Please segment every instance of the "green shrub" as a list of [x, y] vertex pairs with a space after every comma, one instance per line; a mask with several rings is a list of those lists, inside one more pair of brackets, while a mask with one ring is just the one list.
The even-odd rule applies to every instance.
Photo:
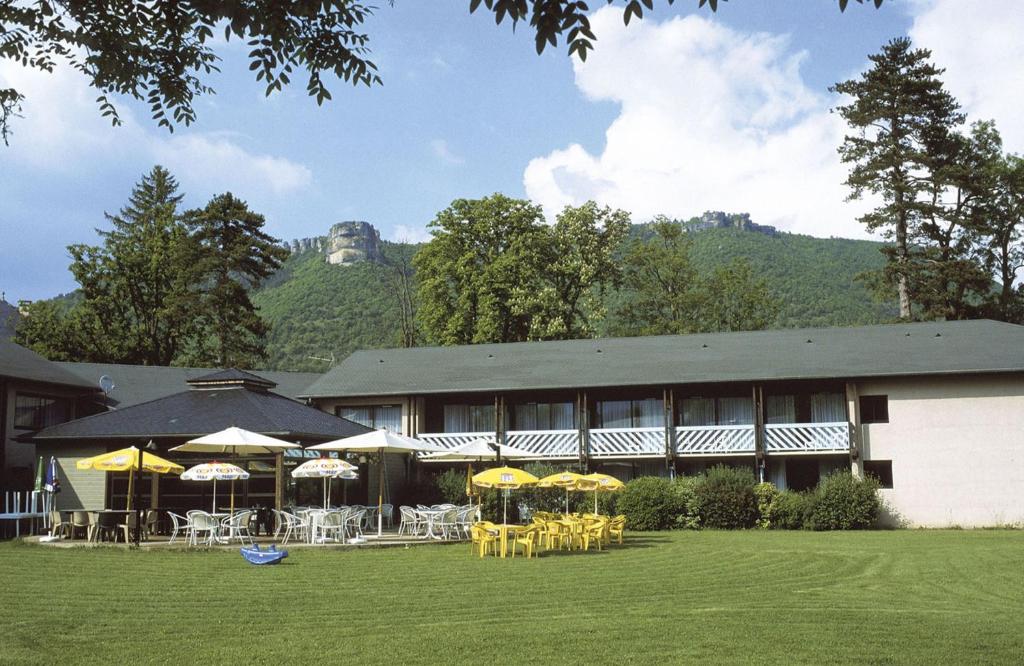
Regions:
[[676, 495], [673, 491], [672, 484], [668, 479], [657, 477], [639, 477], [628, 482], [623, 490], [619, 491], [616, 503], [618, 511], [626, 516], [626, 523], [630, 529], [643, 531], [667, 529], [673, 526], [677, 512]]
[[767, 482], [763, 482], [756, 485], [754, 488], [755, 497], [757, 502], [758, 513], [757, 526], [763, 529], [771, 528], [771, 507], [773, 502], [779, 493], [778, 489], [771, 483]]
[[725, 529], [748, 528], [754, 525], [758, 517], [757, 501], [754, 492], [754, 478], [751, 470], [718, 465], [709, 470], [701, 477], [695, 488], [697, 505], [701, 523], [704, 527]]
[[468, 497], [466, 493], [467, 471], [463, 469], [452, 468], [435, 476], [434, 481], [438, 489], [440, 495], [444, 503], [448, 503], [460, 505], [468, 503]]
[[777, 493], [770, 505], [767, 519], [771, 529], [781, 529], [794, 530], [803, 528], [809, 512], [813, 507], [812, 495], [789, 490], [785, 490]]
[[837, 472], [822, 479], [814, 493], [813, 506], [810, 510], [810, 528], [817, 530], [833, 530], [866, 529], [874, 524], [880, 511], [881, 503], [877, 492], [879, 487], [877, 480], [872, 477], [858, 478], [847, 472]]
[[679, 529], [698, 529], [700, 525], [699, 507], [697, 501], [696, 486], [699, 481], [698, 477], [678, 477], [670, 483], [671, 505], [670, 511], [674, 514], [672, 523], [672, 527]]

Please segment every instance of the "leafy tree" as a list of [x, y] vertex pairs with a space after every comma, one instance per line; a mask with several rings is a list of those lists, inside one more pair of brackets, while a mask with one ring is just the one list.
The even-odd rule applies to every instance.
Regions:
[[532, 297], [542, 288], [538, 270], [545, 237], [541, 207], [527, 201], [511, 199], [500, 193], [478, 200], [457, 199], [428, 225], [433, 237], [414, 257], [413, 263], [418, 275], [419, 322], [428, 340], [442, 345], [521, 341], [530, 338]]
[[246, 203], [227, 193], [215, 197], [201, 210], [187, 211], [185, 218], [199, 249], [198, 269], [200, 276], [199, 318], [205, 331], [192, 355], [199, 363], [215, 363], [222, 367], [236, 366], [249, 367], [266, 356], [265, 337], [268, 329], [250, 300], [249, 291], [256, 288], [279, 268], [289, 254], [276, 239], [263, 232], [264, 217], [250, 210]]
[[1006, 155], [997, 166], [995, 190], [984, 226], [984, 246], [982, 251], [990, 270], [994, 272], [1001, 288], [989, 299], [988, 310], [990, 315], [1000, 320], [1024, 324], [1024, 286], [1017, 283], [1017, 274], [1024, 265], [1024, 158], [1016, 155]]
[[591, 201], [577, 207], [567, 206], [557, 215], [555, 224], [545, 230], [549, 239], [543, 244], [542, 262], [538, 268], [543, 277], [544, 287], [535, 296], [538, 302], [529, 334], [532, 339], [571, 339], [595, 336], [596, 322], [605, 316], [603, 301], [605, 287], [619, 283], [621, 272], [616, 253], [628, 233], [630, 226], [629, 215], [624, 211], [601, 208]]
[[720, 266], [704, 276], [699, 275], [693, 264], [691, 256], [693, 241], [690, 235], [676, 222], [660, 216], [651, 226], [655, 236], [651, 239], [634, 238], [629, 245], [625, 258], [624, 281], [626, 299], [618, 314], [618, 327], [616, 333], [626, 335], [648, 335], [764, 329], [774, 322], [778, 315], [779, 303], [770, 292], [767, 281], [756, 276], [749, 262], [741, 258]]
[[620, 334], [635, 335], [676, 334], [693, 331], [693, 315], [698, 309], [698, 296], [695, 288], [697, 273], [691, 261], [692, 239], [679, 224], [660, 216], [651, 226], [654, 233], [653, 239], [634, 238], [630, 243], [624, 258], [624, 288], [630, 296], [618, 314]]
[[756, 275], [750, 262], [744, 258], [739, 258], [728, 264], [717, 268], [709, 275], [698, 283], [700, 305], [695, 320], [696, 332], [745, 331], [767, 329], [777, 318], [780, 307], [779, 301], [773, 294], [766, 279]]
[[[308, 94], [321, 103], [332, 98], [321, 76], [328, 72], [348, 82], [370, 86], [381, 83], [375, 64], [369, 60], [369, 37], [361, 30], [374, 8], [356, 0], [214, 2], [199, 0], [153, 3], [136, 3], [105, 1], [42, 0], [28, 4], [7, 1], [0, 2], [0, 56], [49, 73], [63, 62], [84, 74], [92, 87], [101, 93], [97, 100], [101, 113], [115, 124], [121, 123], [109, 95], [126, 95], [149, 104], [157, 124], [172, 130], [175, 125], [195, 122], [194, 97], [215, 92], [206, 81], [218, 68], [219, 58], [212, 47], [214, 31], [223, 28], [224, 39], [244, 39], [249, 47], [250, 70], [256, 72], [256, 80], [264, 82], [267, 95], [289, 83], [296, 70], [306, 70]], [[587, 3], [573, 0], [470, 0], [470, 13], [484, 7], [500, 25], [507, 17], [514, 26], [529, 19], [538, 53], [564, 35], [570, 52], [584, 60], [596, 37], [590, 28]], [[0, 88], [0, 139], [8, 141], [11, 119], [19, 114], [23, 95], [13, 88]], [[625, 23], [654, 7], [653, 0], [623, 0]], [[717, 10], [718, 0], [698, 0], [698, 6]], [[845, 10], [849, 0], [837, 0], [840, 10]], [[877, 8], [883, 1], [872, 0]]]
[[57, 324], [57, 312], [36, 311], [46, 317], [29, 325], [39, 345], [40, 326], [54, 325], [54, 345], [79, 349], [77, 355], [98, 360], [149, 365], [169, 365], [194, 331], [193, 319], [196, 247], [176, 211], [181, 199], [175, 179], [158, 165], [133, 188], [128, 205], [117, 215], [106, 215], [113, 228], [109, 231], [98, 231], [104, 242], [100, 247], [78, 244], [68, 247], [73, 260], [71, 270], [80, 287], [82, 299], [68, 314], [63, 326], [74, 328], [74, 333], [63, 332]]
[[56, 300], [35, 301], [28, 305], [24, 315], [18, 322], [13, 339], [16, 343], [32, 350], [51, 360], [58, 361], [91, 361], [96, 350], [89, 344], [89, 338], [86, 334], [87, 322], [75, 321]]
[[852, 97], [850, 102], [836, 109], [856, 133], [846, 136], [839, 150], [842, 160], [852, 166], [846, 183], [851, 189], [851, 198], [858, 199], [866, 192], [880, 196], [882, 204], [860, 218], [870, 231], [881, 230], [884, 236], [894, 241], [889, 270], [897, 288], [901, 319], [912, 317], [910, 276], [911, 244], [925, 218], [933, 211], [934, 175], [937, 148], [948, 144], [950, 134], [964, 119], [955, 100], [945, 89], [939, 77], [943, 71], [930, 62], [930, 50], [912, 49], [909, 38], [897, 38], [885, 45], [880, 53], [870, 56], [873, 66], [858, 79], [838, 83], [829, 90]]

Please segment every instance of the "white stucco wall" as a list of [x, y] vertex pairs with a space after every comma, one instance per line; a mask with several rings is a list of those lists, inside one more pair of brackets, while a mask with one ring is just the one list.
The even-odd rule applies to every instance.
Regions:
[[892, 460], [893, 488], [881, 491], [885, 499], [905, 524], [922, 527], [1024, 525], [1024, 376], [1020, 374], [937, 378], [894, 379], [858, 382], [858, 395], [888, 395], [889, 422], [861, 425], [863, 460]]

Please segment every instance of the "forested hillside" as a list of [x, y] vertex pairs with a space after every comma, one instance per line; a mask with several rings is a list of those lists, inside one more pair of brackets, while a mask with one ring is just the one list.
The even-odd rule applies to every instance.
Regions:
[[[272, 328], [267, 342], [269, 367], [276, 369], [322, 371], [358, 348], [398, 346], [401, 340], [400, 312], [390, 267], [368, 262], [347, 266], [329, 265], [320, 252], [310, 251], [292, 255], [277, 274], [252, 298]], [[859, 273], [880, 268], [884, 261], [877, 242], [827, 239], [781, 233], [773, 235], [735, 229], [710, 229], [694, 233], [693, 260], [702, 272], [742, 256], [749, 260], [757, 272], [766, 275], [782, 305], [776, 327], [851, 325], [883, 322], [895, 317], [895, 305], [876, 303], [854, 277]], [[387, 259], [411, 255], [418, 246], [384, 243], [382, 248]], [[613, 314], [623, 295], [611, 292], [607, 298], [608, 311]], [[614, 330], [614, 313], [600, 330]]]

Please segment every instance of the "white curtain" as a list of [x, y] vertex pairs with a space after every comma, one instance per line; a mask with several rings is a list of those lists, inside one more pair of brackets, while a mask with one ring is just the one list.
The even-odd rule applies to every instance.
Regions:
[[495, 431], [495, 427], [494, 404], [489, 405], [478, 405], [470, 406], [470, 425], [473, 432]]
[[627, 428], [632, 426], [631, 411], [631, 401], [598, 401], [600, 420], [599, 428]]
[[719, 425], [744, 425], [753, 424], [753, 402], [751, 398], [727, 397], [718, 399], [719, 417], [718, 421]]
[[766, 423], [773, 424], [795, 423], [796, 419], [795, 402], [795, 396], [791, 395], [768, 395], [766, 403], [766, 408], [767, 414]]
[[633, 427], [660, 427], [664, 425], [664, 404], [662, 400], [652, 398], [643, 400], [633, 401]]
[[470, 428], [469, 405], [444, 405], [444, 432], [448, 433], [469, 432]]
[[574, 406], [572, 402], [566, 402], [562, 403], [552, 403], [550, 406], [550, 428], [554, 430], [573, 430], [576, 426], [574, 416]]
[[811, 421], [817, 423], [838, 422], [847, 420], [845, 396], [841, 393], [816, 393], [811, 395]]
[[384, 428], [391, 432], [400, 434], [402, 430], [401, 417], [401, 407], [396, 405], [388, 405], [375, 408], [374, 419], [374, 428]]
[[338, 415], [344, 418], [368, 427], [373, 427], [373, 421], [371, 411], [369, 407], [342, 407]]
[[537, 417], [537, 409], [538, 405], [534, 403], [518, 405], [514, 406], [514, 428], [517, 430], [538, 430]]
[[682, 400], [682, 424], [685, 426], [706, 426], [715, 424], [715, 404], [714, 399], [706, 398], [688, 398]]

